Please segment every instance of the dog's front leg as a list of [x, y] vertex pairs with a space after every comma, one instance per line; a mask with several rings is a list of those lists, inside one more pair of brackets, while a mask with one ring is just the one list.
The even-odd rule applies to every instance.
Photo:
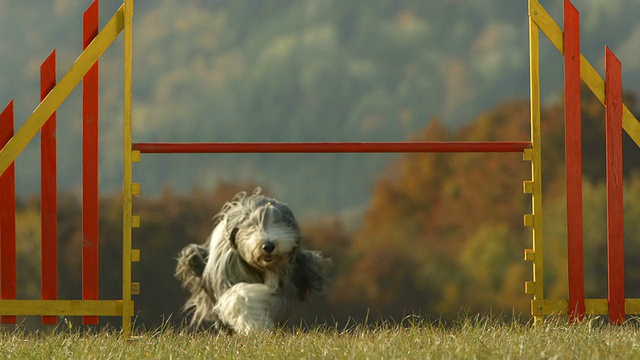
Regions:
[[274, 314], [272, 310], [274, 306], [278, 303], [275, 289], [266, 286], [262, 284], [238, 283], [225, 292], [218, 300], [213, 310], [223, 322], [227, 324], [235, 331], [241, 333], [247, 333], [257, 330], [272, 330], [274, 323]]

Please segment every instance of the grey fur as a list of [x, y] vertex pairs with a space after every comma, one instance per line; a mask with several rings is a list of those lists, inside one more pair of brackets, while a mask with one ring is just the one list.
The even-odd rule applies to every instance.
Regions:
[[[184, 310], [191, 313], [191, 325], [198, 326], [210, 321], [219, 329], [234, 331], [244, 331], [236, 322], [241, 322], [223, 311], [226, 305], [218, 302], [223, 297], [226, 302], [233, 292], [242, 292], [242, 303], [232, 304], [237, 307], [252, 305], [251, 295], [256, 289], [260, 295], [256, 301], [268, 300], [264, 329], [286, 321], [297, 303], [307, 299], [312, 291], [322, 291], [326, 280], [323, 275], [324, 266], [327, 261], [319, 252], [304, 249], [301, 245], [300, 228], [292, 212], [286, 204], [262, 195], [259, 188], [249, 195], [242, 191], [223, 206], [219, 214], [214, 217], [217, 222], [211, 235], [203, 245], [190, 244], [179, 253], [175, 275], [190, 294]], [[258, 245], [274, 240], [276, 249], [267, 255]], [[269, 239], [267, 234], [278, 235], [276, 239]]]

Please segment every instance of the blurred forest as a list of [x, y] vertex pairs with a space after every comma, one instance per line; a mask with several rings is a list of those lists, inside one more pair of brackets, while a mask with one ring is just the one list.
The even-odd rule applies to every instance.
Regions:
[[[437, 116], [446, 128], [455, 129], [506, 100], [528, 97], [528, 46], [527, 1], [491, 0], [348, 0], [297, 1], [289, 0], [161, 0], [136, 2], [134, 29], [134, 141], [398, 141], [412, 136]], [[147, 155], [133, 173], [147, 195], [160, 193], [166, 186], [186, 195], [195, 185], [211, 192], [218, 182], [254, 181], [267, 186], [303, 213], [361, 211], [369, 201], [377, 177], [394, 157], [388, 155], [354, 154], [257, 154], [229, 155]], [[71, 65], [81, 50], [81, 17], [90, 0], [0, 0], [0, 107], [15, 98], [17, 123], [24, 121], [37, 105], [39, 66], [53, 48], [57, 48], [59, 76]], [[581, 13], [582, 52], [602, 74], [605, 43], [621, 58], [626, 89], [640, 91], [640, 25], [636, 19], [640, 9], [640, 0], [574, 0]], [[121, 136], [122, 100], [122, 37], [101, 58], [100, 187], [105, 194], [121, 191]], [[80, 93], [75, 91], [58, 112], [60, 188], [74, 192], [80, 190]], [[551, 104], [561, 92], [562, 58], [546, 39], [541, 36], [543, 100]], [[39, 190], [38, 160], [38, 139], [18, 158], [17, 169], [21, 195], [28, 196]], [[118, 0], [100, 1], [101, 24], [105, 24], [122, 2]], [[542, 0], [543, 6], [561, 23], [562, 0]]]
[[[312, 1], [276, 0], [160, 0], [136, 2], [134, 29], [134, 141], [392, 141], [409, 139], [448, 140], [529, 140], [527, 1], [489, 0], [334, 0]], [[517, 154], [262, 154], [230, 155], [146, 155], [134, 168], [134, 181], [142, 183], [142, 196], [134, 201], [134, 212], [141, 215], [142, 226], [134, 231], [134, 246], [141, 249], [142, 261], [133, 265], [133, 280], [141, 282], [141, 295], [135, 295], [137, 323], [153, 328], [169, 317], [174, 324], [183, 321], [179, 310], [187, 297], [172, 276], [177, 252], [187, 243], [204, 241], [212, 229], [212, 217], [235, 192], [261, 186], [268, 194], [290, 204], [302, 225], [305, 243], [333, 258], [328, 289], [301, 310], [299, 317], [309, 323], [401, 317], [413, 313], [452, 319], [460, 312], [513, 312], [528, 317], [530, 297], [524, 294], [523, 282], [531, 279], [531, 266], [522, 261], [522, 250], [531, 246], [530, 230], [522, 226], [522, 214], [530, 212], [530, 196], [522, 194], [522, 181], [530, 179], [530, 166]], [[82, 14], [89, 0], [0, 0], [0, 107], [15, 98], [18, 127], [38, 104], [38, 65], [57, 47], [59, 77], [80, 53]], [[101, 92], [100, 176], [101, 298], [120, 298], [121, 271], [122, 95], [122, 38], [100, 60]], [[561, 56], [543, 39], [542, 46], [545, 273], [546, 297], [566, 297], [564, 145]], [[81, 227], [80, 192], [80, 94], [76, 90], [58, 111], [60, 282], [60, 298], [80, 298]], [[640, 91], [640, 22], [640, 0], [574, 0], [581, 13], [582, 51], [602, 75], [605, 43], [622, 59], [626, 105], [637, 114], [636, 96]], [[604, 154], [604, 108], [585, 88], [583, 94], [584, 192], [587, 289], [588, 297], [606, 297]], [[16, 161], [20, 200], [18, 206], [19, 298], [39, 298], [39, 287], [39, 143], [37, 136]], [[640, 149], [625, 137], [625, 202], [626, 276], [630, 284], [640, 280], [640, 210]], [[101, 25], [111, 17], [121, 1], [101, 1]], [[542, 1], [543, 5], [559, 23], [562, 1]], [[627, 297], [640, 297], [640, 287], [627, 287]]]

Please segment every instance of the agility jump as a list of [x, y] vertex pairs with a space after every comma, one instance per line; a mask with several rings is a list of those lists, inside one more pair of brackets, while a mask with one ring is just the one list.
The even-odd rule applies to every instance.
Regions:
[[[544, 299], [543, 282], [542, 192], [539, 69], [539, 30], [543, 31], [565, 57], [567, 126], [573, 131], [567, 131], [567, 181], [573, 190], [581, 186], [579, 119], [580, 113], [580, 77], [607, 108], [607, 155], [607, 176], [621, 179], [621, 131], [622, 127], [640, 146], [640, 125], [621, 101], [620, 65], [611, 52], [607, 51], [607, 92], [601, 78], [579, 51], [577, 13], [569, 1], [565, 0], [565, 30], [564, 34], [536, 0], [529, 0], [530, 49], [531, 137], [526, 141], [430, 142], [326, 142], [316, 143], [294, 142], [259, 143], [134, 143], [132, 137], [132, 28], [134, 0], [126, 0], [99, 33], [97, 23], [98, 0], [85, 12], [85, 29], [91, 36], [85, 39], [84, 50], [70, 69], [55, 86], [50, 82], [52, 70], [55, 82], [55, 60], [47, 60], [44, 65], [42, 102], [19, 130], [13, 135], [13, 100], [0, 115], [0, 225], [1, 287], [0, 314], [4, 323], [15, 323], [17, 315], [43, 315], [43, 323], [55, 323], [55, 316], [84, 316], [83, 323], [96, 324], [98, 316], [122, 316], [122, 335], [128, 337], [131, 333], [131, 318], [134, 312], [132, 296], [140, 292], [140, 284], [131, 280], [131, 264], [140, 260], [140, 249], [132, 249], [132, 229], [140, 226], [140, 217], [132, 213], [133, 197], [140, 195], [140, 184], [132, 181], [133, 163], [140, 161], [142, 153], [318, 153], [501, 152], [523, 153], [523, 159], [531, 162], [532, 178], [524, 182], [524, 192], [532, 195], [532, 213], [524, 215], [524, 225], [532, 228], [532, 249], [525, 249], [525, 259], [533, 264], [533, 280], [525, 283], [525, 292], [532, 295], [532, 315], [537, 319], [550, 315], [569, 314], [574, 321], [586, 315], [609, 315], [613, 324], [623, 322], [625, 314], [640, 314], [640, 299], [624, 299], [622, 239], [622, 184], [611, 181], [608, 187], [608, 211], [612, 226], [609, 230], [609, 299], [584, 299], [584, 276], [582, 268], [582, 224], [581, 191], [568, 192], [569, 300]], [[13, 162], [38, 131], [55, 133], [55, 110], [81, 81], [83, 81], [83, 179], [89, 188], [83, 210], [83, 237], [95, 239], [83, 252], [83, 298], [79, 300], [57, 300], [57, 277], [55, 271], [43, 278], [42, 300], [16, 300], [15, 207], [15, 183]], [[123, 195], [123, 261], [122, 300], [97, 300], [97, 137], [97, 86], [97, 61], [120, 33], [124, 32]], [[43, 188], [55, 189], [55, 142], [42, 148], [43, 167], [54, 172], [42, 177]], [[56, 225], [43, 219], [43, 253], [56, 254]], [[57, 254], [42, 259], [43, 269], [55, 269]], [[52, 200], [46, 200], [43, 190], [43, 203], [55, 210], [55, 193], [51, 194]]]
[[[606, 68], [606, 77], [604, 81], [580, 52], [579, 13], [569, 0], [564, 0], [564, 33], [537, 0], [529, 0], [529, 7], [531, 124], [533, 143], [532, 149], [533, 157], [540, 157], [539, 138], [540, 110], [540, 82], [539, 35], [540, 29], [564, 57], [565, 77], [565, 129], [567, 200], [567, 214], [568, 278], [569, 300], [544, 299], [542, 216], [541, 169], [535, 165], [540, 161], [532, 161], [533, 182], [524, 182], [524, 192], [532, 194], [533, 213], [525, 216], [525, 225], [533, 228], [533, 248], [525, 250], [525, 260], [533, 263], [533, 280], [525, 283], [525, 293], [533, 295], [531, 315], [538, 318], [548, 315], [569, 315], [572, 321], [579, 321], [586, 315], [609, 315], [611, 324], [623, 323], [626, 314], [640, 314], [640, 299], [626, 299], [624, 292], [624, 264], [622, 164], [622, 128], [640, 147], [640, 123], [622, 102], [621, 64], [609, 48], [605, 48]], [[604, 299], [584, 299], [584, 260], [583, 243], [581, 139], [580, 114], [580, 79], [606, 107], [606, 154], [608, 281], [608, 297]]]
[[[41, 85], [42, 101], [19, 130], [13, 135], [13, 99], [0, 115], [0, 175], [0, 260], [2, 264], [0, 271], [1, 288], [0, 313], [3, 323], [16, 323], [16, 315], [42, 315], [44, 324], [55, 324], [58, 316], [83, 316], [83, 324], [97, 324], [99, 316], [122, 316], [122, 332], [125, 337], [130, 336], [133, 307], [131, 296], [139, 291], [139, 284], [131, 281], [131, 263], [140, 260], [140, 250], [131, 248], [131, 202], [124, 202], [124, 222], [129, 230], [123, 233], [123, 267], [122, 300], [98, 300], [98, 189], [97, 185], [98, 165], [98, 60], [119, 34], [124, 31], [124, 121], [130, 128], [131, 116], [132, 22], [134, 1], [126, 0], [104, 27], [98, 33], [98, 1], [95, 0], [84, 14], [83, 33], [83, 51], [59, 83], [55, 85], [55, 50], [42, 66]], [[56, 166], [55, 111], [81, 80], [83, 84], [83, 234], [82, 300], [60, 300], [57, 293]], [[42, 255], [42, 300], [26, 300], [16, 299], [15, 180], [13, 162], [39, 130], [42, 135]], [[122, 191], [130, 196], [136, 191], [130, 186]], [[130, 168], [128, 173], [125, 165], [125, 179], [131, 179]], [[124, 164], [131, 164], [130, 157]], [[125, 151], [125, 156], [132, 151]]]

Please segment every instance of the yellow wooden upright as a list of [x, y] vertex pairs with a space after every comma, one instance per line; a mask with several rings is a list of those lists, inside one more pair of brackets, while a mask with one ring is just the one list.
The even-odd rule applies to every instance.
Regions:
[[[531, 163], [532, 180], [524, 182], [524, 191], [531, 194], [532, 200], [532, 213], [524, 215], [524, 225], [532, 228], [532, 249], [525, 249], [525, 260], [532, 262], [533, 274], [533, 280], [525, 282], [525, 293], [533, 295], [532, 307], [535, 301], [544, 299], [543, 257], [542, 208], [542, 182], [541, 159], [541, 119], [539, 67], [539, 28], [530, 16], [529, 19], [530, 70], [530, 111], [531, 141], [532, 145], [531, 149], [526, 149], [523, 157]], [[537, 0], [529, 0], [529, 12], [535, 11], [531, 7]]]
[[124, 337], [130, 337], [132, 326], [131, 320], [133, 315], [132, 286], [131, 276], [132, 262], [132, 229], [133, 225], [132, 202], [132, 190], [133, 186], [132, 177], [132, 61], [132, 32], [134, 5], [134, 0], [124, 0], [124, 88], [123, 92], [124, 96], [123, 102], [124, 106], [123, 123], [123, 238], [123, 283], [122, 294], [124, 305], [122, 315], [122, 333]]

